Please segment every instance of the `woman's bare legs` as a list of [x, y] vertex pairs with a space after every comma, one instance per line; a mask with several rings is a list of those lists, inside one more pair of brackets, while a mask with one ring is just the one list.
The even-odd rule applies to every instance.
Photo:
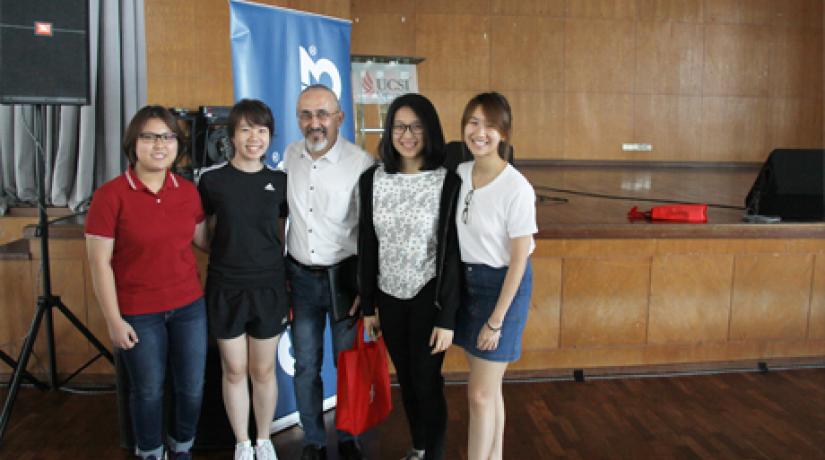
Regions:
[[278, 391], [275, 370], [275, 355], [280, 335], [267, 339], [259, 339], [249, 338], [249, 374], [252, 380], [253, 390], [252, 404], [254, 409], [258, 439], [269, 439], [271, 426], [276, 407]]
[[489, 361], [467, 354], [470, 370], [468, 389], [469, 417], [468, 442], [468, 460], [498, 460], [502, 459], [503, 435], [505, 416], [502, 391], [502, 382], [508, 363]]

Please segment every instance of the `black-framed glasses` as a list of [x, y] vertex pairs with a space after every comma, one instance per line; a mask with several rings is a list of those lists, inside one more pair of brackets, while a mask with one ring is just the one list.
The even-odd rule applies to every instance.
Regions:
[[165, 144], [166, 143], [170, 143], [177, 140], [177, 136], [174, 132], [170, 132], [159, 134], [154, 133], [150, 132], [142, 132], [137, 135], [139, 140], [154, 143], [160, 141]]
[[313, 118], [317, 118], [322, 123], [326, 122], [333, 116], [340, 112], [339, 111], [329, 112], [325, 110], [321, 109], [314, 112], [307, 110], [303, 110], [298, 113], [298, 118], [302, 121], [307, 122], [311, 122]]
[[467, 224], [469, 219], [469, 207], [473, 197], [474, 189], [470, 189], [465, 197], [464, 202], [464, 208], [461, 216], [463, 224]]
[[420, 136], [424, 132], [424, 128], [423, 124], [419, 123], [406, 124], [402, 123], [397, 123], [392, 126], [392, 131], [394, 135], [400, 137], [404, 135], [408, 129], [412, 134], [416, 136]]

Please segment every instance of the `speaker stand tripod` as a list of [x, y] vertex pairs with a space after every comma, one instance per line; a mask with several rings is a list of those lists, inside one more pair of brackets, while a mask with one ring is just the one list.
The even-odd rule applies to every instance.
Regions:
[[[26, 369], [42, 322], [45, 317], [45, 331], [47, 339], [48, 381], [46, 388], [53, 390], [64, 389], [69, 381], [102, 356], [113, 364], [112, 354], [105, 347], [62, 302], [59, 296], [54, 296], [51, 289], [50, 266], [48, 247], [48, 234], [49, 224], [46, 212], [45, 185], [45, 153], [42, 148], [45, 128], [45, 104], [35, 104], [33, 125], [36, 161], [35, 178], [37, 183], [38, 221], [36, 236], [40, 237], [42, 294], [38, 298], [33, 319], [23, 344], [0, 417], [0, 446], [11, 415], [18, 390], [26, 373]], [[64, 380], [58, 381], [52, 310], [56, 309], [98, 350], [97, 354]]]
[[[37, 379], [29, 373], [23, 369], [23, 377], [28, 383], [32, 384], [39, 389], [44, 390], [50, 389], [47, 385]], [[11, 357], [1, 350], [0, 351], [0, 360], [6, 363], [13, 370], [17, 370], [17, 362], [12, 359]]]

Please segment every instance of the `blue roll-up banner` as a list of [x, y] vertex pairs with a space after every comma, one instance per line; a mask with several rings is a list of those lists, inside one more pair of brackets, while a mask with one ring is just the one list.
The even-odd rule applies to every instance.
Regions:
[[266, 161], [271, 165], [277, 165], [287, 145], [303, 137], [296, 120], [296, 103], [300, 91], [309, 85], [319, 83], [330, 87], [338, 97], [345, 117], [339, 131], [347, 140], [354, 141], [354, 123], [350, 69], [350, 47], [351, 21], [277, 7], [236, 0], [230, 0], [230, 25], [235, 99], [257, 98], [269, 105], [275, 117], [275, 134]]
[[[277, 7], [236, 0], [230, 0], [230, 25], [235, 101], [245, 98], [260, 99], [271, 107], [275, 120], [275, 131], [266, 160], [269, 165], [277, 166], [287, 145], [303, 138], [297, 122], [296, 107], [298, 97], [302, 89], [312, 84], [321, 83], [332, 89], [338, 97], [345, 117], [339, 133], [352, 142], [354, 138], [350, 68], [350, 43], [351, 21]], [[279, 391], [273, 431], [279, 431], [298, 422], [297, 410], [293, 388], [294, 358], [291, 342], [291, 327], [282, 336], [278, 347], [276, 371]], [[330, 328], [328, 324], [325, 332], [324, 361], [321, 374], [324, 385], [324, 409], [334, 407], [336, 400], [336, 371], [333, 363]]]

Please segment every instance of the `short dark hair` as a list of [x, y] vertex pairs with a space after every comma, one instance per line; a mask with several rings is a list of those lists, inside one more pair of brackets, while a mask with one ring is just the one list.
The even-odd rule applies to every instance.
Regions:
[[178, 141], [178, 149], [176, 158], [173, 167], [179, 161], [181, 154], [185, 149], [181, 147], [186, 145], [186, 139], [182, 130], [178, 124], [173, 114], [167, 108], [157, 105], [148, 105], [141, 108], [132, 118], [124, 133], [122, 143], [123, 151], [129, 162], [130, 166], [134, 167], [137, 162], [136, 146], [139, 134], [141, 133], [146, 123], [151, 119], [158, 119], [165, 123], [170, 130], [176, 134]]
[[413, 111], [421, 122], [424, 128], [424, 147], [422, 151], [423, 162], [420, 170], [433, 170], [444, 164], [444, 137], [439, 118], [434, 106], [426, 97], [415, 93], [409, 93], [396, 98], [389, 106], [384, 123], [384, 130], [378, 148], [378, 152], [387, 173], [395, 173], [399, 172], [400, 155], [393, 145], [393, 127], [395, 114], [401, 107], [407, 107]]
[[509, 160], [510, 152], [510, 142], [512, 130], [512, 113], [509, 103], [505, 97], [497, 92], [487, 92], [476, 95], [469, 101], [464, 110], [461, 121], [461, 136], [463, 141], [464, 135], [464, 129], [476, 108], [480, 107], [486, 119], [499, 133], [503, 138], [499, 144], [498, 149], [499, 156], [506, 161]]
[[265, 126], [269, 129], [271, 137], [275, 135], [274, 130], [274, 118], [270, 109], [264, 102], [256, 99], [240, 99], [232, 108], [229, 114], [227, 124], [230, 137], [234, 137], [236, 128], [243, 119], [249, 123], [254, 125]]

